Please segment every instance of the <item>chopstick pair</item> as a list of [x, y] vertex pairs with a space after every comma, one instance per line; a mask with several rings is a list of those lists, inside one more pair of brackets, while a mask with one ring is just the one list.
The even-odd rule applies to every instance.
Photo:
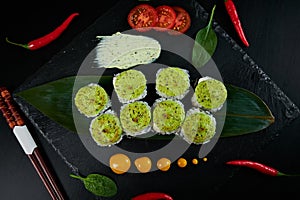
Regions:
[[9, 126], [13, 131], [24, 151], [32, 163], [34, 167], [41, 179], [46, 188], [53, 200], [63, 200], [65, 199], [56, 182], [53, 176], [47, 166], [40, 152], [38, 147], [35, 142], [26, 126], [24, 121], [18, 111], [15, 105], [11, 95], [9, 91], [4, 87], [0, 87], [0, 109]]

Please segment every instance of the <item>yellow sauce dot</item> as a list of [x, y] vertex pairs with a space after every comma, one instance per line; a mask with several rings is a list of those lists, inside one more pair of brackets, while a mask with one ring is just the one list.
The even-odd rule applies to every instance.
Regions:
[[113, 172], [117, 174], [122, 174], [128, 171], [131, 165], [131, 161], [130, 161], [129, 157], [123, 154], [116, 154], [112, 156], [111, 155], [110, 162], [110, 167]]
[[161, 171], [165, 171], [169, 170], [171, 163], [171, 161], [167, 158], [162, 158], [158, 160], [157, 163], [157, 168], [161, 170]]
[[136, 168], [142, 173], [146, 173], [150, 171], [151, 170], [152, 162], [150, 158], [146, 157], [139, 157], [141, 158], [137, 158], [134, 163], [135, 163]]
[[198, 163], [198, 161], [195, 157], [193, 160], [192, 158], [192, 163], [195, 165], [199, 164]]
[[204, 163], [205, 162], [208, 160], [205, 156], [203, 159]]
[[177, 161], [178, 166], [182, 168], [185, 167], [186, 167], [187, 163], [187, 160], [183, 158], [179, 158]]

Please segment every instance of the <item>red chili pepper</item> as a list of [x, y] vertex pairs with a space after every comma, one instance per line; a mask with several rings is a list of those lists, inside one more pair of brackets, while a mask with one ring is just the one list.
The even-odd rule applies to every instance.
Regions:
[[54, 30], [46, 35], [31, 41], [27, 44], [20, 44], [9, 41], [7, 37], [6, 40], [9, 43], [31, 50], [35, 50], [40, 49], [40, 48], [45, 46], [53, 41], [59, 37], [69, 25], [75, 16], [79, 15], [79, 13], [72, 13], [63, 23]]
[[235, 5], [232, 0], [226, 0], [224, 1], [227, 12], [229, 15], [231, 20], [234, 25], [235, 29], [237, 32], [240, 38], [244, 44], [244, 45], [248, 47], [249, 45], [249, 44], [246, 38], [240, 21]]
[[164, 193], [158, 192], [149, 192], [147, 193], [141, 194], [130, 199], [133, 200], [173, 200], [173, 198], [169, 195]]
[[227, 161], [226, 164], [233, 165], [241, 166], [245, 166], [256, 170], [264, 174], [266, 174], [272, 176], [300, 176], [298, 175], [290, 175], [283, 173], [276, 169], [258, 162], [247, 160], [233, 160], [231, 161]]

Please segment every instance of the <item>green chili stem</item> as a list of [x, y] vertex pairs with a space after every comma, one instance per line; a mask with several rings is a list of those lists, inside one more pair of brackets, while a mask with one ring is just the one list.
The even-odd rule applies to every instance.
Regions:
[[278, 171], [277, 176], [300, 176], [300, 174], [287, 174], [280, 172], [279, 173]]
[[27, 49], [29, 48], [27, 44], [22, 44], [16, 43], [9, 41], [7, 37], [6, 36], [6, 41], [11, 44], [18, 46], [20, 46]]

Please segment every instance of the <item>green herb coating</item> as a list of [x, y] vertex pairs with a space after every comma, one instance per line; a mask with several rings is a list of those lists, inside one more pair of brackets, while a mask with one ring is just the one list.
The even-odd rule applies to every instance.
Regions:
[[180, 127], [184, 119], [185, 115], [185, 111], [181, 102], [174, 100], [168, 99], [160, 101], [160, 98], [155, 104], [155, 106], [153, 112], [153, 129], [158, 132], [163, 134], [167, 134], [176, 132]]
[[158, 94], [163, 97], [172, 97], [180, 99], [182, 99], [188, 91], [190, 86], [190, 83], [189, 76], [187, 71], [177, 67], [169, 67], [161, 69], [160, 69], [157, 74], [156, 81], [156, 89]]
[[121, 140], [122, 136], [122, 128], [119, 120], [117, 116], [113, 113], [108, 112], [103, 114], [102, 114], [92, 120], [90, 126], [90, 132], [92, 137], [97, 144], [101, 146], [109, 146], [117, 143]]
[[113, 83], [115, 91], [120, 101], [120, 102], [125, 103], [132, 102], [136, 100], [138, 100], [142, 98], [146, 95], [146, 88], [147, 90], [146, 82], [147, 82], [144, 74], [141, 72], [137, 70], [132, 69], [130, 70], [124, 71], [116, 75], [113, 80]]
[[181, 129], [181, 133], [186, 141], [190, 143], [198, 144], [202, 144], [207, 142], [215, 135], [216, 127], [216, 122], [213, 116], [203, 111], [197, 110], [191, 110], [193, 109], [189, 110], [187, 115], [184, 121]]
[[108, 95], [104, 89], [104, 88], [97, 84], [92, 83], [88, 85], [81, 87], [77, 92], [75, 96], [75, 105], [80, 113], [84, 114], [88, 117], [92, 117], [96, 116], [103, 111], [104, 111], [104, 109], [108, 107], [110, 100]]
[[215, 111], [221, 108], [227, 98], [227, 91], [225, 85], [220, 81], [212, 78], [206, 77], [201, 79], [200, 79], [195, 89], [194, 97], [192, 97], [196, 99], [198, 105], [204, 109], [212, 111]]
[[121, 124], [125, 132], [129, 135], [135, 135], [144, 133], [143, 131], [149, 127], [151, 120], [151, 109], [148, 105], [147, 103], [139, 101], [138, 101], [127, 104], [125, 104], [121, 109], [120, 114], [120, 118]]

